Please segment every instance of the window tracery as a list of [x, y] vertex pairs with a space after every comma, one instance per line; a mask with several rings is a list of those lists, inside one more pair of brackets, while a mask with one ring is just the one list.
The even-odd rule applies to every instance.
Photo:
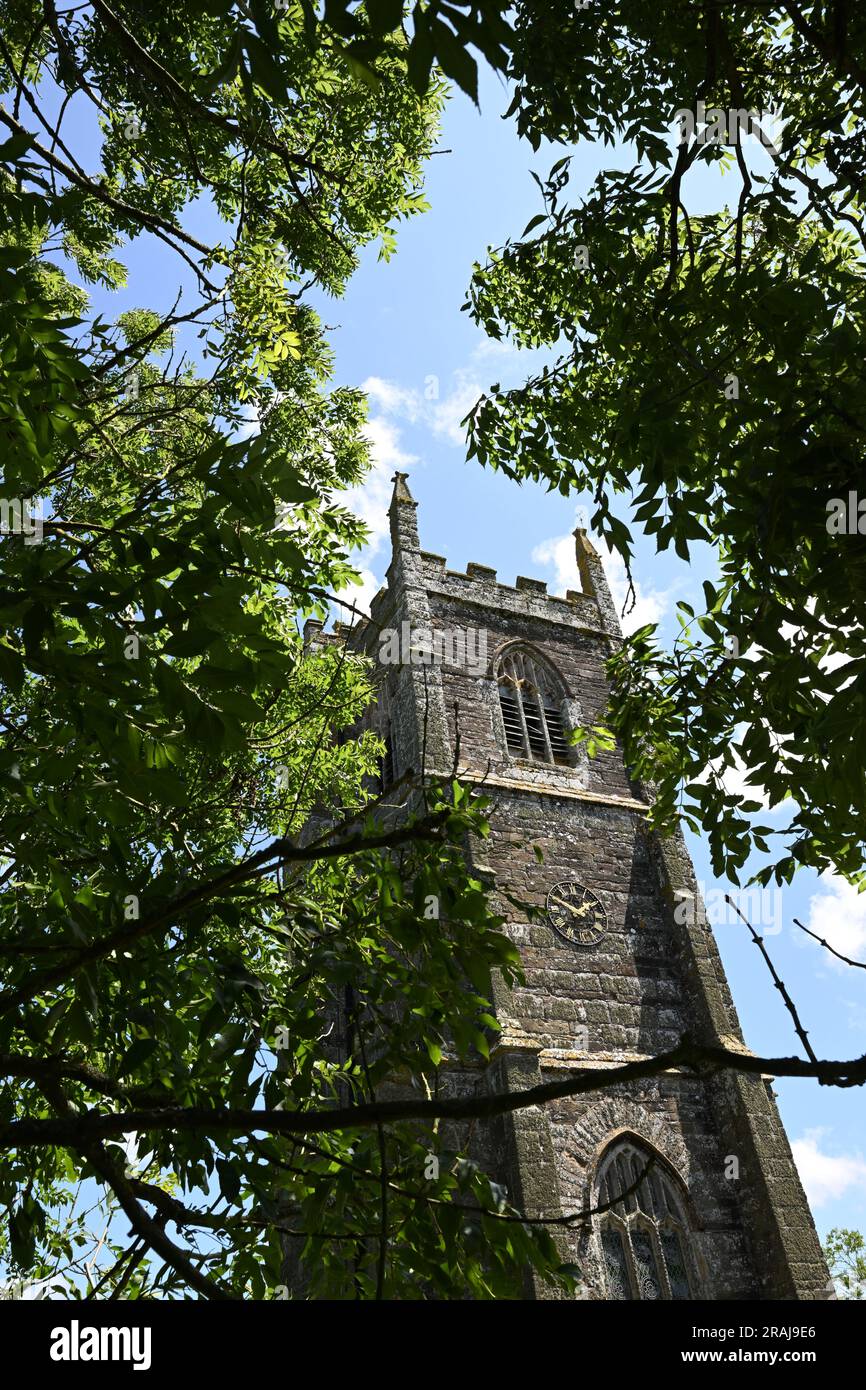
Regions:
[[607, 1207], [598, 1220], [608, 1299], [615, 1300], [687, 1300], [695, 1297], [695, 1276], [688, 1250], [690, 1227], [686, 1206], [673, 1177], [656, 1161], [653, 1165], [651, 1152], [631, 1140], [619, 1140], [605, 1152], [598, 1169], [598, 1206]]
[[512, 756], [548, 763], [569, 766], [572, 761], [562, 710], [563, 694], [561, 684], [547, 666], [528, 650], [516, 647], [509, 649], [499, 663], [498, 674], [499, 697], [507, 749]]

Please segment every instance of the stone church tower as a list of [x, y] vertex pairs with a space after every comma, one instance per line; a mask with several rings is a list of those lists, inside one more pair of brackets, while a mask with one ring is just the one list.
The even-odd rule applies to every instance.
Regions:
[[[370, 622], [354, 627], [350, 644], [378, 659], [385, 633], [433, 643], [433, 664], [389, 663], [378, 670], [379, 700], [368, 721], [387, 740], [386, 780], [421, 764], [423, 744], [428, 772], [450, 773], [459, 726], [461, 778], [484, 783], [495, 802], [491, 838], [472, 850], [478, 875], [542, 911], [531, 925], [497, 896], [497, 905], [522, 956], [527, 984], [513, 992], [493, 980], [494, 1004], [504, 1032], [490, 1062], [450, 1078], [458, 1091], [518, 1089], [566, 1078], [573, 1069], [609, 1068], [671, 1049], [686, 1031], [698, 1040], [746, 1050], [716, 946], [701, 907], [691, 862], [682, 839], [662, 843], [645, 830], [646, 790], [630, 781], [617, 751], [589, 760], [564, 737], [571, 725], [596, 722], [606, 703], [605, 661], [622, 636], [600, 559], [582, 530], [576, 533], [576, 588], [564, 598], [548, 595], [544, 582], [520, 576], [513, 587], [498, 581], [494, 570], [472, 562], [462, 574], [419, 546], [416, 509], [403, 474], [396, 475], [390, 514], [393, 554], [385, 585], [372, 603]], [[478, 1158], [503, 1182], [513, 1203], [528, 1215], [556, 1216], [599, 1206], [632, 1188], [630, 1197], [562, 1232], [562, 1254], [584, 1271], [585, 1297], [607, 1299], [827, 1299], [828, 1273], [768, 1078], [727, 1073], [706, 1078], [683, 1070], [523, 1110], [485, 1127]], [[527, 1298], [551, 1296], [530, 1280]], [[311, 622], [307, 641], [328, 641]]]

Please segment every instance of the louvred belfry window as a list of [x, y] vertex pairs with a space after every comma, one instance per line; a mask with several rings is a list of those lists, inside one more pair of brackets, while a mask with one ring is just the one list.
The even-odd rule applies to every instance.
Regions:
[[514, 756], [562, 765], [570, 765], [571, 757], [561, 711], [562, 694], [554, 677], [531, 653], [515, 649], [505, 656], [499, 669], [499, 696], [507, 749]]
[[683, 1199], [675, 1182], [658, 1160], [650, 1165], [650, 1152], [636, 1143], [624, 1139], [613, 1145], [602, 1160], [599, 1173], [598, 1206], [609, 1207], [600, 1217], [600, 1237], [608, 1300], [687, 1300], [700, 1296], [688, 1250], [690, 1226]]
[[500, 684], [499, 691], [501, 708], [504, 724], [507, 744], [509, 751], [519, 754], [524, 751], [524, 742], [523, 727], [520, 714], [519, 695], [515, 688], [507, 685]]

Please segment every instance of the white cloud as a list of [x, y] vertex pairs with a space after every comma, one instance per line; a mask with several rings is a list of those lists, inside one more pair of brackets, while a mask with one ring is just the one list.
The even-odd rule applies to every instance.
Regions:
[[517, 350], [511, 342], [483, 336], [477, 344], [472, 353], [473, 360], [487, 360], [491, 358], [499, 359], [516, 355]]
[[[563, 594], [569, 589], [579, 589], [580, 585], [575, 554], [575, 539], [573, 534], [547, 539], [533, 549], [532, 558], [536, 563], [553, 567], [555, 591]], [[658, 590], [635, 581], [635, 604], [629, 613], [620, 617], [624, 632], [629, 633], [646, 624], [660, 621], [669, 608], [678, 584], [666, 590]], [[617, 613], [621, 615], [627, 597], [628, 585], [624, 563], [619, 555], [609, 553], [604, 546], [600, 553]]]
[[[363, 428], [370, 445], [371, 465], [362, 483], [339, 494], [339, 501], [368, 527], [369, 541], [355, 559], [361, 573], [361, 583], [341, 591], [343, 596], [358, 609], [368, 613], [370, 602], [382, 585], [371, 567], [389, 533], [388, 513], [393, 487], [393, 472], [409, 470], [419, 459], [401, 448], [399, 429], [382, 415], [368, 419]], [[349, 608], [335, 612], [335, 617], [346, 622], [356, 621], [357, 617]], [[387, 399], [387, 392], [383, 392], [380, 398]]]
[[387, 415], [398, 415], [413, 422], [418, 419], [422, 412], [422, 399], [419, 392], [411, 388], [401, 387], [398, 383], [371, 375], [363, 382], [361, 388], [380, 411]]
[[553, 568], [555, 574], [554, 585], [555, 592], [563, 594], [569, 589], [578, 589], [580, 585], [575, 553], [575, 539], [572, 534], [544, 540], [532, 550], [532, 559], [535, 563]]
[[484, 391], [472, 369], [461, 368], [452, 373], [453, 381], [451, 388], [442, 396], [440, 379], [433, 375], [426, 377], [423, 390], [404, 387], [395, 382], [377, 377], [369, 377], [362, 384], [362, 388], [383, 415], [392, 415], [412, 423], [423, 423], [434, 435], [445, 438], [460, 448], [465, 444], [466, 434], [460, 423]]
[[147, 1151], [143, 1156], [140, 1149], [139, 1135], [135, 1132], [127, 1132], [119, 1140], [105, 1140], [106, 1144], [118, 1147], [122, 1151], [126, 1168], [136, 1172], [142, 1170], [148, 1166], [153, 1156], [151, 1151]]
[[237, 442], [245, 441], [260, 432], [261, 420], [257, 405], [253, 403], [246, 403], [241, 406], [240, 412], [245, 422], [239, 425], [234, 434], [233, 439]]
[[[634, 580], [635, 602], [630, 612], [620, 619], [625, 633], [630, 633], [647, 624], [659, 622], [670, 608], [674, 595], [680, 586], [678, 581], [667, 589], [661, 590], [646, 586]], [[624, 561], [618, 554], [607, 553], [603, 550], [601, 555], [613, 599], [619, 614], [622, 614], [628, 595], [628, 583]]]
[[[749, 771], [736, 747], [732, 746], [731, 751], [733, 758], [733, 765], [723, 766], [721, 756], [710, 763], [706, 773], [694, 779], [698, 783], [706, 783], [711, 772], [721, 775], [723, 787], [728, 794], [736, 796], [742, 800], [757, 803], [761, 811], [752, 814], [764, 817], [785, 813], [791, 818], [797, 811], [797, 803], [791, 798], [783, 799], [772, 803], [765, 789], [760, 785], [752, 785], [747, 779]], [[733, 745], [742, 739], [746, 731], [746, 724], [740, 724], [734, 729], [732, 741]]]
[[[747, 781], [748, 770], [740, 754], [733, 748], [734, 765], [723, 769], [722, 782], [727, 793], [747, 801], [759, 803], [763, 813], [785, 809], [786, 805], [785, 801], [776, 803], [775, 807], [771, 806], [768, 796], [762, 787], [753, 785]], [[713, 767], [719, 767], [716, 762]]]
[[[360, 567], [360, 583], [342, 589], [333, 606], [333, 614], [336, 620], [352, 625], [359, 621], [359, 613], [369, 614], [370, 604], [382, 586], [381, 582], [369, 567]], [[346, 599], [345, 605], [340, 603], [340, 598]], [[350, 603], [354, 608], [347, 607]]]
[[546, 355], [539, 349], [518, 349], [512, 343], [481, 337], [472, 351], [469, 365], [452, 370], [448, 388], [436, 374], [427, 375], [418, 388], [404, 386], [394, 381], [371, 375], [361, 385], [376, 408], [384, 414], [401, 418], [412, 424], [422, 423], [434, 434], [459, 447], [466, 447], [466, 431], [460, 424], [486, 389], [479, 377], [495, 370], [501, 381], [524, 381], [527, 374]]
[[471, 372], [462, 370], [455, 373], [455, 383], [452, 389], [443, 400], [431, 402], [429, 410], [430, 427], [435, 435], [444, 436], [452, 443], [458, 446], [464, 446], [466, 441], [466, 429], [460, 424], [483, 393], [483, 389]]
[[822, 1127], [806, 1130], [804, 1137], [794, 1141], [791, 1146], [800, 1177], [811, 1205], [817, 1209], [853, 1190], [866, 1194], [866, 1160], [858, 1153], [833, 1155], [820, 1149], [821, 1139], [830, 1132]]
[[[821, 891], [810, 898], [808, 916], [805, 925], [841, 954], [856, 960], [866, 960], [866, 892], [860, 893], [839, 875], [824, 873], [820, 877]], [[826, 960], [840, 970], [851, 969], [815, 944], [815, 949], [821, 951]]]
[[363, 427], [371, 449], [371, 466], [362, 483], [340, 494], [340, 501], [369, 528], [370, 537], [362, 558], [369, 559], [376, 555], [388, 533], [388, 510], [393, 487], [393, 473], [398, 470], [406, 471], [418, 461], [416, 456], [403, 451], [400, 445], [400, 434], [398, 428], [382, 416], [369, 419]]

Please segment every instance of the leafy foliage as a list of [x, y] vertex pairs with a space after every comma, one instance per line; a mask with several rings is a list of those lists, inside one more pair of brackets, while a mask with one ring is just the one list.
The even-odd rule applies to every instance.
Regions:
[[[517, 957], [464, 861], [465, 836], [485, 834], [484, 804], [454, 784], [409, 783], [389, 810], [372, 793], [382, 745], [372, 734], [345, 741], [371, 696], [367, 669], [342, 646], [305, 656], [296, 625], [354, 577], [349, 554], [365, 533], [338, 498], [368, 464], [360, 393], [329, 388], [330, 352], [308, 290], [341, 292], [362, 248], [423, 207], [419, 171], [434, 139], [443, 83], [427, 81], [433, 55], [470, 80], [433, 10], [417, 11], [414, 44], [401, 36], [399, 7], [329, 11], [326, 24], [308, 6], [105, 4], [67, 10], [16, 0], [2, 6], [4, 82], [0, 268], [4, 533], [0, 541], [2, 862], [0, 869], [0, 1124], [13, 1126], [0, 1176], [5, 1255], [13, 1273], [41, 1280], [69, 1272], [73, 1295], [276, 1297], [292, 1261], [306, 1268], [310, 1295], [336, 1297], [501, 1297], [517, 1291], [527, 1262], [551, 1274], [559, 1263], [552, 1239], [530, 1229], [462, 1150], [467, 1139], [417, 1125], [327, 1133], [317, 1144], [258, 1138], [252, 1123], [215, 1128], [208, 1117], [230, 1110], [283, 1113], [367, 1098], [395, 1080], [433, 1089], [443, 1055], [485, 1057], [495, 1028], [488, 1000], [491, 968], [514, 978]], [[144, 236], [177, 255], [179, 298], [167, 315], [145, 305], [108, 322], [91, 314], [88, 287], [124, 284], [123, 244]], [[99, 1116], [134, 1108], [138, 1151], [94, 1137]], [[84, 133], [99, 131], [101, 171], [92, 176], [62, 122], [73, 105]], [[69, 1142], [15, 1140], [51, 1117], [69, 1122]], [[199, 1116], [184, 1129], [159, 1121], [169, 1104]], [[346, 1048], [330, 1037], [339, 1008], [352, 1018]], [[93, 1210], [107, 1223], [104, 1243], [90, 1239]], [[442, 915], [429, 922], [420, 909], [435, 898]]]
[[[866, 159], [861, 129], [866, 71], [866, 20], [857, 8], [816, 4], [645, 4], [638, 0], [578, 9], [546, 0], [517, 5], [512, 66], [517, 127], [536, 149], [541, 141], [622, 140], [636, 151], [634, 167], [604, 170], [579, 203], [569, 198], [570, 155], [558, 160], [541, 186], [544, 211], [475, 273], [468, 307], [488, 334], [547, 351], [553, 359], [517, 390], [491, 389], [471, 414], [471, 455], [510, 476], [593, 497], [592, 527], [629, 564], [635, 527], [687, 561], [711, 546], [718, 566], [700, 613], [681, 603], [682, 632], [673, 652], [660, 647], [652, 626], [631, 635], [613, 663], [614, 695], [610, 719], [635, 774], [656, 783], [655, 824], [668, 831], [680, 815], [708, 836], [716, 873], [736, 877], [754, 848], [769, 854], [759, 877], [788, 881], [799, 864], [863, 879], [866, 795], [866, 660], [862, 621], [866, 600], [866, 526], [840, 533], [828, 524], [829, 502], [856, 494], [864, 476], [864, 178]], [[706, 212], [707, 178], [725, 169], [736, 179], [732, 205]], [[697, 104], [725, 112], [728, 143], [707, 141]], [[784, 803], [791, 813], [780, 831], [754, 821], [762, 802]], [[728, 790], [725, 774], [734, 769], [747, 783], [744, 796]], [[673, 117], [684, 110], [696, 117], [683, 142]], [[703, 173], [697, 211], [687, 208], [687, 187]], [[771, 136], [766, 112], [784, 116], [784, 133]], [[752, 112], [759, 114], [765, 137], [748, 136]]]
[[824, 1253], [838, 1292], [838, 1296], [845, 1299], [863, 1299], [866, 1295], [866, 1256], [863, 1236], [860, 1232], [842, 1228], [833, 1228], [828, 1234], [824, 1247]]

